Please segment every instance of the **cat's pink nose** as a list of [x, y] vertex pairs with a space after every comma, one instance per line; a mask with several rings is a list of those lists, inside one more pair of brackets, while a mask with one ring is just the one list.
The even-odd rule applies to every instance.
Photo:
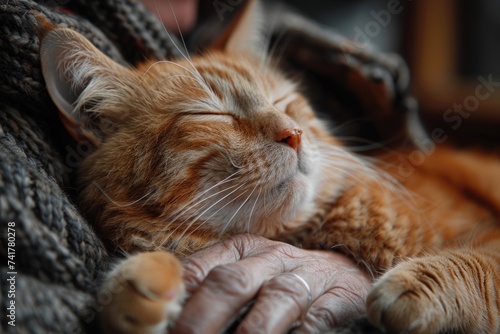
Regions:
[[297, 127], [292, 127], [294, 128], [287, 128], [277, 133], [276, 140], [277, 142], [281, 142], [286, 144], [292, 148], [293, 149], [297, 151], [297, 150], [301, 143], [301, 139], [302, 131], [301, 129]]

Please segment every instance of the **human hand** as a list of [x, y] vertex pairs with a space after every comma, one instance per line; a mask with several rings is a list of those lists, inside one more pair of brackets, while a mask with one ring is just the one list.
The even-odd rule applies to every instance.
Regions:
[[[333, 328], [342, 322], [365, 314], [365, 299], [371, 286], [371, 280], [368, 275], [356, 267], [350, 259], [333, 252], [305, 250], [286, 244], [251, 235], [238, 235], [193, 255], [185, 263], [185, 272], [184, 279], [190, 298], [186, 303], [173, 331], [175, 333], [218, 333], [229, 327], [238, 316], [247, 303], [254, 300], [253, 306], [237, 328], [236, 333], [283, 333], [293, 328], [294, 332], [305, 333], [317, 332]], [[312, 302], [309, 308], [309, 288]]]

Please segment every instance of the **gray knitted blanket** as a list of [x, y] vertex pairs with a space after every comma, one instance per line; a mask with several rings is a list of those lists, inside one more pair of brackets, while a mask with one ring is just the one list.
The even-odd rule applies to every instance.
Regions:
[[[102, 275], [108, 268], [109, 252], [83, 217], [73, 200], [75, 191], [72, 178], [78, 159], [68, 146], [55, 110], [44, 85], [39, 62], [36, 13], [41, 13], [56, 24], [73, 28], [82, 34], [109, 56], [117, 61], [135, 64], [146, 58], [176, 58], [178, 53], [159, 22], [137, 0], [67, 1], [0, 0], [0, 221], [1, 323], [4, 332], [27, 333], [63, 333], [96, 332], [96, 288]], [[404, 127], [405, 117], [415, 106], [407, 91], [409, 83], [406, 68], [399, 58], [358, 49], [336, 34], [324, 30], [288, 11], [282, 11], [274, 19], [272, 33], [287, 41], [281, 52], [287, 67], [302, 73], [316, 89], [315, 102], [319, 109], [339, 121], [362, 117], [372, 120], [355, 130], [373, 139], [385, 139]], [[221, 26], [222, 22], [215, 19], [213, 24]]]

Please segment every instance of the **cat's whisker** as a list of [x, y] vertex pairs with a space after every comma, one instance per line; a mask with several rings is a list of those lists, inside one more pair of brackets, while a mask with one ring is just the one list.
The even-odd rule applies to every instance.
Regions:
[[[222, 180], [200, 193], [199, 193], [181, 208], [178, 209], [173, 213], [178, 212], [174, 216], [169, 218], [170, 220], [174, 221], [183, 213], [190, 210], [201, 202], [195, 203], [195, 202], [209, 192], [218, 187], [229, 182], [236, 180], [238, 178], [233, 178], [241, 172], [241, 170], [238, 170]], [[218, 192], [211, 196], [214, 196], [228, 189], [228, 188]], [[202, 202], [211, 197], [206, 197]]]
[[[211, 103], [211, 108], [218, 110], [220, 109], [219, 102], [214, 92], [199, 73], [197, 69], [195, 69], [196, 73], [189, 69], [187, 67], [175, 62], [167, 60], [160, 60], [151, 64], [144, 72], [141, 77], [140, 82], [142, 82], [150, 70], [155, 66], [162, 63], [167, 63], [179, 67], [189, 73], [192, 76], [184, 76], [191, 79], [198, 83], [202, 87], [196, 88], [204, 92], [209, 96]], [[164, 80], [175, 77], [180, 77], [183, 75], [176, 75], [169, 77], [164, 77]]]
[[385, 170], [384, 169], [369, 161], [363, 161], [366, 167], [372, 171], [379, 177], [379, 182], [383, 182], [393, 187], [393, 189], [401, 195], [406, 196], [407, 203], [406, 204], [410, 207], [416, 210], [415, 204], [408, 200], [414, 199], [421, 196], [414, 193], [410, 191], [407, 187], [403, 186], [401, 182]]
[[259, 188], [259, 192], [255, 200], [249, 215], [249, 218], [247, 222], [247, 233], [250, 233], [250, 225], [254, 211], [261, 194], [262, 190], [262, 188]]
[[[191, 213], [187, 218], [177, 225], [177, 227], [167, 236], [167, 240], [182, 226], [200, 211], [203, 210], [199, 215], [192, 220], [195, 221], [201, 217], [209, 210], [229, 196], [243, 187], [246, 184], [244, 183], [240, 185], [233, 185], [224, 189], [201, 200], [197, 202], [194, 206], [197, 206], [211, 198], [232, 189], [232, 191], [216, 201], [214, 204], [208, 203], [204, 206]], [[185, 210], [182, 212], [186, 212], [189, 210]], [[168, 228], [169, 226], [165, 227]]]
[[341, 175], [350, 177], [351, 179], [356, 181], [360, 184], [364, 184], [364, 180], [362, 179], [357, 175], [351, 172], [346, 170], [346, 168], [337, 166], [330, 164], [324, 163], [320, 163], [320, 166], [327, 167], [336, 171]]
[[275, 57], [275, 53], [279, 44], [283, 38], [286, 32], [286, 30], [282, 30], [278, 36], [271, 51], [267, 61], [265, 65], [265, 73], [268, 73], [270, 69], [271, 71], [271, 66], [274, 62], [274, 71], [278, 68], [285, 51], [288, 46], [290, 42], [290, 37], [286, 39], [279, 50], [279, 54]]
[[263, 45], [268, 46], [263, 51], [260, 58], [260, 66], [264, 73], [267, 74], [271, 68], [271, 65], [274, 61], [276, 68], [278, 67], [284, 51], [290, 40], [288, 38], [285, 44], [281, 49], [280, 55], [277, 57], [275, 57], [275, 53], [278, 47], [281, 42], [287, 31], [287, 28], [283, 28], [278, 34], [274, 42], [272, 43], [273, 32], [277, 31], [276, 30], [276, 26], [279, 21], [278, 16], [283, 10], [283, 4], [280, 3], [274, 6], [278, 7], [272, 10], [273, 16], [270, 18], [268, 14], [267, 20], [272, 22], [266, 30], [268, 31], [264, 39]]
[[216, 100], [217, 101], [215, 96], [212, 90], [211, 89], [195, 68], [196, 72], [195, 74], [192, 70], [191, 70], [185, 66], [182, 65], [176, 62], [168, 60], [159, 60], [150, 65], [141, 76], [140, 82], [142, 82], [149, 71], [156, 65], [164, 63], [173, 65], [179, 67], [189, 73], [196, 82], [200, 84], [207, 94], [211, 95], [211, 98]]
[[254, 187], [251, 192], [247, 197], [245, 200], [234, 213], [225, 225], [221, 232], [221, 234], [223, 234], [232, 221], [251, 197], [259, 185], [261, 180], [259, 180]]
[[[188, 208], [182, 211], [180, 215], [185, 212], [189, 212], [192, 209], [196, 207], [210, 199], [218, 195], [234, 188], [238, 186], [237, 185], [233, 185], [226, 188], [208, 196], [199, 201], [198, 201], [193, 204]], [[190, 217], [186, 218], [186, 220], [189, 220], [190, 218], [201, 210], [203, 209], [199, 208], [198, 209], [193, 212], [192, 212]]]
[[172, 6], [170, 0], [167, 0], [168, 2], [179, 32], [179, 34], [183, 43], [184, 48], [184, 52], [179, 48], [177, 44], [171, 36], [162, 20], [161, 19], [161, 14], [158, 5], [157, 0], [154, 1], [154, 2], [157, 14], [157, 15], [160, 19], [162, 26], [167, 36], [171, 42], [180, 54], [190, 63], [193, 68], [195, 68], [195, 67], [191, 60], [190, 56], [183, 38], [182, 32], [181, 31], [174, 11]]
[[367, 145], [357, 145], [359, 146], [350, 145], [346, 146], [346, 150], [350, 151], [351, 152], [362, 152], [371, 151], [377, 149], [381, 149], [391, 153], [396, 152], [392, 150], [386, 146], [390, 142], [376, 142], [369, 140], [364, 140], [363, 138], [346, 136], [347, 137], [336, 137], [337, 140], [344, 142], [349, 142], [356, 141], [361, 143], [365, 143]]
[[[181, 207], [172, 212], [163, 213], [159, 218], [169, 221], [168, 222], [165, 227], [159, 231], [158, 235], [162, 235], [163, 233], [171, 228], [171, 223], [174, 222], [181, 216], [185, 213], [190, 211], [205, 202], [209, 199], [215, 196], [231, 189], [238, 185], [235, 185], [228, 187], [199, 201], [199, 199], [212, 190], [219, 186], [238, 179], [233, 177], [240, 173], [240, 171], [237, 171], [202, 192], [198, 193], [195, 197], [191, 199]], [[197, 209], [188, 216], [182, 224], [178, 224], [176, 228], [172, 230], [165, 240], [169, 240], [171, 236], [180, 228], [184, 222], [188, 220], [209, 204], [207, 204]], [[166, 213], [170, 216], [165, 217]]]
[[[268, 14], [267, 21], [271, 21], [271, 24], [267, 27], [265, 32], [262, 35], [262, 52], [260, 56], [260, 64], [262, 69], [264, 69], [268, 59], [271, 55], [266, 51], [271, 48], [271, 44], [273, 32], [275, 29], [277, 21], [277, 17], [274, 14], [271, 18]], [[275, 13], [277, 12], [272, 12]]]
[[[352, 136], [342, 137], [337, 136], [334, 138], [342, 142], [350, 142], [355, 141], [366, 144], [368, 145], [361, 145], [357, 146], [349, 145], [350, 146], [345, 145], [341, 146], [350, 152], [362, 152], [374, 150], [382, 150], [394, 156], [401, 155], [401, 151], [398, 151], [387, 146], [392, 142], [389, 140], [377, 142], [365, 138], [357, 137], [350, 137]], [[373, 160], [380, 164], [384, 163], [385, 164], [389, 164], [389, 162], [383, 161], [379, 159], [373, 158], [367, 156], [363, 156], [363, 160]]]
[[[176, 75], [166, 76], [158, 83], [161, 83], [166, 80], [170, 80], [176, 78], [185, 78], [189, 80], [193, 80], [198, 83], [198, 79], [194, 77], [187, 75], [178, 74]], [[198, 89], [204, 91], [205, 93], [205, 90], [199, 87], [192, 86], [188, 86], [194, 89]]]
[[[169, 240], [172, 235], [177, 232], [179, 228], [196, 215], [202, 210], [203, 210], [210, 205], [210, 202], [203, 205], [202, 204], [211, 198], [234, 188], [239, 185], [233, 185], [226, 188], [201, 200], [196, 202], [186, 209], [177, 214], [175, 218], [169, 218], [167, 224], [164, 229], [160, 230], [160, 235], [164, 231], [168, 230], [171, 226], [169, 225], [173, 222], [183, 214], [183, 213], [188, 212], [193, 208], [200, 206], [199, 208], [190, 213], [191, 214], [180, 223], [176, 225], [178, 226], [170, 232], [166, 239]], [[194, 201], [190, 201], [191, 204]], [[237, 190], [236, 188], [233, 192]]]
[[[229, 201], [229, 202], [224, 204], [221, 208], [218, 209], [206, 219], [190, 232], [187, 236], [188, 237], [198, 230], [200, 228], [205, 224], [209, 222], [210, 222], [211, 218], [217, 214], [219, 212], [225, 208], [240, 197], [242, 196], [248, 192], [248, 190], [246, 190], [234, 198]], [[222, 236], [224, 232], [225, 227], [221, 232], [219, 232]], [[193, 225], [191, 224], [186, 228], [189, 229]]]
[[[177, 19], [176, 15], [170, 0], [168, 0], [169, 5], [171, 9], [172, 14], [177, 27], [178, 32], [184, 47], [184, 49], [186, 53], [186, 58], [188, 58], [192, 65], [192, 61], [187, 48], [184, 38]], [[155, 0], [155, 4], [158, 10], [157, 4]], [[164, 29], [167, 30], [165, 27], [164, 25]]]
[[[211, 205], [195, 218], [187, 225], [181, 235], [175, 239], [179, 240], [183, 238], [187, 230], [191, 229], [192, 226], [205, 214], [214, 207], [225, 199], [230, 196], [248, 183], [245, 182], [235, 189], [228, 194], [224, 196]], [[221, 210], [238, 198], [247, 192], [245, 191], [226, 203], [220, 208], [213, 213], [206, 219], [189, 233], [192, 234], [208, 221], [216, 214]], [[180, 226], [184, 225], [184, 221]]]
[[152, 190], [147, 193], [138, 199], [134, 201], [130, 202], [123, 202], [121, 203], [111, 198], [111, 196], [94, 181], [92, 184], [93, 185], [97, 188], [98, 188], [101, 193], [112, 203], [116, 206], [119, 207], [127, 207], [132, 206], [140, 202], [148, 196], [153, 192]]
[[357, 117], [350, 119], [337, 124], [331, 124], [328, 120], [324, 120], [331, 126], [329, 126], [329, 130], [332, 135], [334, 135], [335, 139], [338, 139], [341, 135], [341, 131], [342, 129], [352, 125], [356, 125], [359, 123], [365, 122], [370, 122], [371, 120], [370, 118], [366, 117]]
[[[167, 36], [171, 42], [178, 51], [183, 57], [191, 66], [196, 73], [197, 74], [191, 73], [197, 80], [202, 86], [208, 94], [212, 95], [212, 99], [215, 94], [194, 64], [193, 63], [188, 50], [181, 30], [174, 10], [170, 0], [168, 0], [171, 11], [173, 16], [182, 42], [184, 47], [184, 52], [181, 50], [168, 31], [165, 25], [162, 23], [163, 28]], [[158, 17], [161, 17], [160, 11], [156, 0], [155, 1], [155, 5]]]
[[231, 165], [233, 167], [239, 170], [242, 170], [244, 166], [234, 161], [234, 157], [231, 156], [228, 152], [223, 149], [218, 147], [217, 150], [218, 154], [219, 153], [226, 158], [226, 159]]
[[[174, 10], [173, 8], [170, 0], [168, 0], [170, 8], [174, 18], [178, 31], [186, 53], [186, 58], [197, 73], [199, 77], [205, 84], [208, 88], [208, 86], [205, 80], [201, 74], [193, 63], [191, 58], [187, 47], [181, 30]], [[168, 35], [168, 32], [164, 25], [164, 28], [167, 32]]]
[[[397, 192], [405, 199], [407, 206], [417, 212], [419, 210], [415, 204], [417, 196], [402, 185], [400, 181], [383, 169], [371, 162], [367, 159], [358, 157], [339, 147], [325, 143], [319, 143], [318, 146], [324, 155], [323, 162], [326, 163], [325, 167], [332, 168], [337, 168], [340, 172], [347, 173], [347, 170], [356, 170], [362, 172], [359, 174], [371, 180], [381, 184], [389, 185], [393, 192]], [[353, 178], [362, 184], [363, 184], [363, 180], [358, 177]], [[378, 160], [371, 158], [371, 160]]]
[[193, 79], [197, 80], [198, 83], [198, 80], [191, 70], [184, 66], [178, 63], [172, 61], [166, 60], [159, 60], [157, 61], [156, 61], [147, 67], [147, 68], [143, 73], [140, 80], [141, 83], [151, 69], [160, 64], [165, 63], [180, 67], [181, 68], [189, 73], [193, 76]]
[[[268, 53], [267, 57], [263, 60], [264, 62], [263, 67], [264, 69], [268, 68], [268, 67], [270, 63], [270, 59], [273, 57], [276, 50], [280, 42], [285, 34], [287, 30], [285, 29], [281, 29], [274, 43], [268, 47], [269, 52]], [[268, 31], [270, 31], [269, 35], [269, 44], [271, 41], [272, 37], [272, 33], [275, 29], [273, 28]]]
[[332, 160], [324, 159], [323, 166], [330, 168], [335, 169], [341, 173], [349, 176], [362, 184], [366, 183], [366, 179], [376, 182], [380, 184], [383, 184], [387, 181], [396, 188], [401, 188], [401, 186], [403, 190], [407, 190], [400, 183], [391, 176], [385, 173], [382, 175], [378, 173], [375, 169], [363, 164], [354, 161], [340, 162], [337, 160]]

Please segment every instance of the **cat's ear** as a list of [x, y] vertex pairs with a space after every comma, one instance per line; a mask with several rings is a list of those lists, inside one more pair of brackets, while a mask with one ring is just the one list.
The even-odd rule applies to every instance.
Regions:
[[77, 141], [89, 141], [95, 146], [99, 146], [103, 138], [103, 127], [95, 124], [101, 120], [113, 121], [114, 115], [96, 107], [101, 101], [117, 92], [116, 80], [128, 74], [129, 70], [115, 62], [101, 52], [80, 34], [70, 29], [58, 27], [49, 22], [43, 17], [37, 17], [40, 24], [39, 36], [40, 44], [40, 56], [42, 71], [49, 94], [59, 111], [61, 119], [70, 135]]
[[243, 4], [241, 9], [225, 31], [212, 45], [212, 48], [218, 50], [235, 52], [248, 54], [248, 53], [259, 56], [265, 51], [265, 40], [263, 31], [265, 22], [264, 21], [264, 15], [262, 5], [259, 0], [248, 0]]

